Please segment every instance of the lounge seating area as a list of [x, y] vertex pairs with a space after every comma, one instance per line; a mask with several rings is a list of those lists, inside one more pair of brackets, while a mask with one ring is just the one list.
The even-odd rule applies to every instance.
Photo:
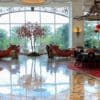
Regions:
[[0, 100], [100, 100], [100, 0], [0, 0], [0, 59]]
[[74, 53], [74, 49], [68, 49], [64, 50], [59, 48], [59, 46], [55, 45], [47, 45], [46, 48], [48, 56], [48, 58], [59, 57], [69, 57], [73, 55]]
[[96, 68], [100, 68], [100, 56], [99, 49], [95, 48], [97, 49], [91, 48], [89, 48], [85, 50], [83, 47], [77, 47], [73, 49], [69, 49], [63, 50], [58, 47], [60, 46], [54, 45], [47, 45], [46, 47], [48, 58], [61, 57], [71, 57], [75, 59], [75, 61], [74, 65], [76, 66], [85, 67], [83, 68], [87, 67], [90, 68], [88, 67], [93, 68], [91, 67]]
[[[100, 68], [100, 53], [96, 52], [97, 49], [87, 49], [86, 51], [82, 50], [78, 51], [75, 51], [75, 67], [77, 65], [81, 67], [87, 67], [91, 68], [93, 67], [94, 68]], [[92, 67], [91, 67], [91, 66], [92, 66]]]
[[5, 50], [0, 50], [0, 58], [7, 57], [18, 58], [18, 56], [20, 52], [20, 46], [18, 45], [12, 45], [12, 44]]

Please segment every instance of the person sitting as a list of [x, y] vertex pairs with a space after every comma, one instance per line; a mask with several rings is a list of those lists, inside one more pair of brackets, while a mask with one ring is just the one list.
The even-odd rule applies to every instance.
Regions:
[[82, 60], [83, 54], [82, 56], [81, 52], [79, 53], [78, 51], [78, 55], [77, 53], [75, 60], [75, 65], [74, 63], [75, 67], [77, 65], [81, 65], [82, 64]]

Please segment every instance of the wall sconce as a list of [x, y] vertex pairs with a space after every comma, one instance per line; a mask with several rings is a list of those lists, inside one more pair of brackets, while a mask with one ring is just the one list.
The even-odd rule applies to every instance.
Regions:
[[75, 34], [76, 32], [77, 38], [79, 36], [82, 31], [83, 30], [79, 27], [75, 27], [73, 31]]

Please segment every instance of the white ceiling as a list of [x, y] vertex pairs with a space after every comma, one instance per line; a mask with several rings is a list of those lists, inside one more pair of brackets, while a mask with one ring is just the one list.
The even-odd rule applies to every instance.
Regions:
[[[34, 6], [35, 7], [35, 6], [45, 6], [45, 7], [65, 7], [71, 4], [72, 1], [72, 6], [73, 6], [73, 3], [78, 5], [77, 6], [82, 6], [83, 12], [89, 12], [91, 10], [91, 8], [93, 8], [92, 11], [94, 8], [97, 10], [98, 10], [98, 14], [100, 15], [99, 12], [100, 12], [100, 6], [99, 6], [100, 5], [100, 0], [95, 0], [96, 1], [99, 2], [99, 4], [98, 7], [95, 8], [95, 7], [93, 8], [94, 5], [94, 0], [46, 0], [46, 2], [40, 5], [32, 4], [32, 5], [26, 5], [22, 3], [21, 0], [0, 0], [0, 5], [1, 7], [16, 7], [16, 6]], [[96, 8], [99, 8], [99, 9]]]
[[[62, 6], [60, 7], [65, 6], [66, 8], [67, 4], [68, 6], [70, 2], [72, 2], [77, 3], [83, 6], [83, 10], [86, 11], [88, 11], [93, 4], [94, 4], [94, 0], [45, 0], [47, 1], [43, 4], [39, 5], [34, 4], [36, 5], [32, 4], [34, 5], [25, 5], [20, 1], [22, 0], [0, 0], [0, 5], [1, 7], [5, 7], [6, 5], [6, 7], [19, 6], [44, 6], [57, 7]], [[100, 1], [100, 0], [96, 0], [96, 1]], [[82, 3], [83, 4], [81, 4], [81, 3]]]
[[72, 1], [70, 0], [46, 0], [46, 2], [44, 4], [40, 5], [35, 5], [37, 4], [33, 5], [35, 4], [29, 5], [25, 5], [20, 1], [22, 0], [0, 0], [0, 6], [66, 6], [68, 2]]

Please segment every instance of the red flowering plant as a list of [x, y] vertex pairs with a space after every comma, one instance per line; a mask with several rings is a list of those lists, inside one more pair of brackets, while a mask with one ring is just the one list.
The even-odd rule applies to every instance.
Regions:
[[31, 40], [31, 45], [32, 53], [31, 54], [35, 55], [36, 54], [37, 55], [35, 51], [35, 44], [37, 37], [40, 37], [44, 35], [45, 33], [44, 27], [43, 29], [38, 23], [35, 23], [33, 26], [33, 24], [29, 22], [23, 25], [23, 26], [19, 28], [18, 33], [19, 36], [23, 38], [27, 38]]
[[100, 24], [96, 25], [96, 29], [99, 33], [100, 31]]

